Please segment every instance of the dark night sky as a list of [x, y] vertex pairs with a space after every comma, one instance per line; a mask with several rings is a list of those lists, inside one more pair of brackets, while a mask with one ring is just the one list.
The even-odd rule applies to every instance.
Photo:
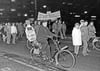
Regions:
[[[54, 11], [61, 10], [62, 18], [62, 19], [73, 22], [73, 21], [77, 21], [77, 19], [73, 18], [72, 15], [68, 14], [71, 12], [74, 12], [76, 14], [83, 15], [84, 11], [88, 11], [88, 14], [86, 16], [87, 19], [89, 17], [87, 16], [96, 15], [98, 19], [97, 23], [100, 19], [100, 0], [37, 0], [35, 1], [37, 1], [37, 7], [38, 11], [45, 12], [49, 10], [53, 12]], [[12, 0], [0, 0], [0, 19], [1, 23], [3, 20], [3, 22], [8, 21], [20, 21], [24, 20], [29, 17], [34, 17], [35, 13], [35, 4], [34, 2], [35, 0], [14, 0], [16, 1], [12, 2]], [[100, 26], [100, 22], [95, 24], [98, 31], [100, 30], [99, 28]], [[46, 7], [48, 8], [43, 8], [44, 5], [48, 6]], [[28, 16], [26, 17], [23, 15], [28, 14]], [[69, 26], [72, 26], [72, 24], [69, 24]], [[14, 11], [11, 10], [14, 9]]]
[[[95, 15], [100, 16], [100, 9], [99, 11], [100, 4], [100, 0], [37, 0], [37, 3], [38, 11], [45, 12], [48, 10], [53, 11], [61, 10], [62, 16], [65, 16], [71, 12], [75, 12], [77, 14], [82, 14], [86, 9], [91, 16], [92, 14]], [[15, 2], [13, 2], [10, 0], [0, 0], [0, 9], [5, 9], [2, 11], [0, 11], [0, 17], [2, 19], [9, 18], [13, 19], [24, 18], [23, 14], [24, 15], [26, 12], [28, 15], [28, 17], [34, 17], [34, 11], [35, 13], [34, 8], [34, 0], [15, 0]], [[45, 9], [44, 10], [43, 5], [47, 5], [47, 8]], [[11, 9], [16, 9], [16, 11], [13, 11], [12, 13]], [[1, 13], [2, 13], [4, 14], [1, 15]]]

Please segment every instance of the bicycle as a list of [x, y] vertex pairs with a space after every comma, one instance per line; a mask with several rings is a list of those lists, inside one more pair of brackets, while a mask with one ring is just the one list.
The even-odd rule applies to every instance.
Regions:
[[[74, 56], [72, 52], [67, 49], [70, 47], [66, 46], [65, 46], [61, 48], [60, 45], [59, 41], [54, 41], [56, 40], [51, 39], [53, 42], [56, 48], [56, 52], [54, 54], [54, 61], [52, 62], [55, 62], [56, 67], [57, 66], [59, 66], [63, 68], [73, 68], [75, 64], [76, 61]], [[35, 46], [32, 47], [34, 48], [30, 48], [30, 51], [31, 57], [34, 61], [34, 55], [37, 55], [35, 54], [34, 54], [34, 50]], [[40, 56], [38, 57], [41, 58], [41, 52], [36, 56]], [[26, 44], [29, 46], [28, 43]], [[30, 47], [28, 47], [28, 48], [29, 48]], [[39, 48], [39, 47], [38, 46], [38, 48]]]
[[93, 48], [93, 49], [97, 49], [95, 50], [100, 51], [100, 37], [95, 37], [92, 42]]

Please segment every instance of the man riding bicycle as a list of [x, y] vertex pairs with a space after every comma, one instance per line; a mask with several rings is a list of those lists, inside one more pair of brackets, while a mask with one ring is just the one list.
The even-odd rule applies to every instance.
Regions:
[[41, 51], [43, 55], [49, 56], [48, 57], [50, 60], [51, 58], [50, 47], [49, 47], [47, 39], [49, 38], [53, 38], [53, 36], [57, 36], [55, 34], [51, 33], [49, 29], [47, 27], [47, 22], [44, 22], [44, 24], [43, 22], [41, 26], [40, 24], [37, 35], [37, 40], [40, 44], [41, 42], [42, 47]]

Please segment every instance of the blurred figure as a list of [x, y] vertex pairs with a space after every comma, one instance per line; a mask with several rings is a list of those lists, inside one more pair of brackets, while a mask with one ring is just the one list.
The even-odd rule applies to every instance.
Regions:
[[35, 23], [34, 29], [35, 29], [37, 35], [38, 33], [38, 31], [40, 27], [41, 21], [37, 21], [39, 22]]
[[11, 40], [11, 23], [7, 23], [7, 28], [6, 26], [7, 30], [6, 28], [7, 34], [7, 44], [10, 44]]
[[16, 28], [15, 23], [12, 23], [11, 30], [12, 39], [12, 43], [15, 44], [16, 42], [15, 43], [16, 39], [17, 31], [17, 26]]
[[2, 34], [3, 24], [1, 22], [0, 27], [0, 40], [2, 40]]
[[7, 23], [4, 24], [4, 30], [3, 28], [4, 33], [3, 38], [3, 42], [6, 42], [7, 36]]
[[62, 30], [62, 34], [65, 40], [66, 36], [66, 27], [67, 29], [65, 22], [63, 21], [61, 29]]
[[84, 56], [88, 55], [89, 50], [88, 49], [88, 45], [89, 37], [88, 26], [87, 28], [88, 22], [86, 21], [81, 21], [81, 28], [80, 26], [82, 35], [83, 48], [83, 51], [82, 52]]
[[22, 38], [24, 33], [24, 27], [22, 23], [23, 22], [21, 22], [17, 24], [18, 32], [18, 38]]
[[82, 45], [81, 32], [79, 25], [79, 23], [75, 23], [75, 25], [72, 31], [72, 39], [74, 47], [74, 52], [77, 56], [79, 52], [79, 47]]
[[58, 26], [57, 25], [58, 21], [57, 20], [53, 23], [52, 28], [52, 32], [56, 34], [57, 36], [58, 34]]
[[97, 37], [96, 36], [95, 33], [96, 35], [96, 30], [94, 24], [94, 22], [90, 22], [89, 26], [88, 24], [89, 35], [90, 39], [93, 38]]
[[60, 35], [61, 39], [64, 39], [61, 29], [62, 27], [61, 20], [58, 20], [58, 35]]

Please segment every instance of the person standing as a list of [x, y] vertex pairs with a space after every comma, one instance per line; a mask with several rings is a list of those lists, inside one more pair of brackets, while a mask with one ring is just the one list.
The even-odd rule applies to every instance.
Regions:
[[79, 25], [79, 23], [75, 23], [75, 25], [72, 31], [72, 40], [74, 47], [74, 52], [77, 56], [79, 53], [79, 47], [82, 45], [81, 32]]
[[10, 44], [11, 40], [11, 23], [7, 23], [7, 31], [6, 29], [7, 33], [7, 44]]
[[58, 28], [57, 26], [58, 30], [58, 36], [60, 34], [61, 39], [63, 39], [64, 38], [61, 30], [62, 26], [60, 18], [58, 21]]
[[86, 21], [81, 21], [81, 28], [80, 26], [82, 35], [83, 48], [82, 54], [85, 56], [88, 55], [89, 50], [88, 49], [88, 45], [89, 37], [88, 26], [87, 28], [88, 22]]
[[18, 32], [18, 38], [22, 38], [24, 33], [24, 27], [22, 23], [23, 22], [21, 22], [17, 24]]
[[16, 39], [17, 31], [17, 26], [16, 28], [15, 23], [12, 23], [11, 30], [12, 39], [12, 43], [15, 44], [16, 42], [15, 43]]
[[57, 25], [58, 21], [57, 20], [53, 23], [52, 28], [52, 32], [56, 34], [57, 36], [58, 34], [58, 26]]
[[96, 36], [95, 33], [96, 35], [96, 30], [94, 26], [94, 22], [90, 22], [89, 26], [88, 24], [89, 35], [90, 39], [93, 38], [97, 37]]
[[66, 25], [64, 21], [63, 20], [62, 27], [61, 28], [64, 39], [66, 38]]

